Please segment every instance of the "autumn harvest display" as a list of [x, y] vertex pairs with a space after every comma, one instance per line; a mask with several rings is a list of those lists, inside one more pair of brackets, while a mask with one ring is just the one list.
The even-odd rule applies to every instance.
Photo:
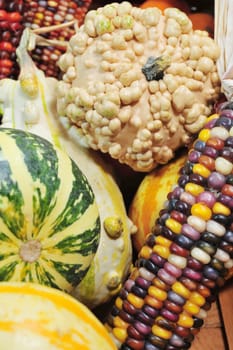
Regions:
[[[46, 1], [0, 0], [0, 296], [0, 350], [15, 350], [19, 347], [27, 350], [183, 350], [191, 348], [196, 336], [201, 329], [220, 290], [233, 277], [233, 109], [232, 68], [233, 46], [230, 42], [232, 28], [230, 15], [233, 5], [227, 0], [218, 0], [207, 10], [190, 0], [156, 0], [107, 2], [51, 0]], [[219, 25], [224, 17], [224, 26]]]

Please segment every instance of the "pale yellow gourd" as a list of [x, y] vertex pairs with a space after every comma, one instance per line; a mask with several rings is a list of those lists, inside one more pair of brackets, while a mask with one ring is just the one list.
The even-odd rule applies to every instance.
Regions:
[[18, 283], [0, 282], [0, 298], [1, 302], [0, 315], [0, 346], [1, 350], [15, 350], [19, 349], [28, 350], [72, 350], [76, 349], [83, 350], [95, 350], [99, 349], [106, 350], [117, 350], [105, 328], [93, 313], [84, 305], [65, 293], [52, 288], [32, 283]]

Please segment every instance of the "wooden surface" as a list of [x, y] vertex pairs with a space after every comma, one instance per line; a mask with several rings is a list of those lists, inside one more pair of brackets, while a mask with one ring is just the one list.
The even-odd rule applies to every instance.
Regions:
[[233, 350], [233, 282], [231, 279], [226, 285], [219, 294], [218, 300], [213, 304], [211, 308], [208, 312], [204, 325], [201, 330], [195, 338], [192, 345], [190, 349], [193, 350]]

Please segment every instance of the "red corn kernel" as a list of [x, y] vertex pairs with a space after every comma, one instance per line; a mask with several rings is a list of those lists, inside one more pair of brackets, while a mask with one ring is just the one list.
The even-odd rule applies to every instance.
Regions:
[[4, 10], [0, 10], [0, 21], [8, 20], [7, 19], [8, 13]]
[[15, 49], [11, 43], [10, 42], [2, 41], [4, 42], [0, 42], [0, 50], [3, 51], [14, 52], [15, 50]]
[[215, 163], [214, 159], [210, 157], [205, 155], [201, 155], [198, 160], [200, 164], [204, 165], [205, 167], [211, 171], [215, 170]]
[[7, 15], [7, 19], [11, 22], [20, 22], [22, 19], [22, 15], [21, 17], [20, 13], [16, 12], [9, 12]]
[[209, 138], [206, 143], [206, 145], [214, 148], [218, 150], [221, 150], [224, 146], [224, 141], [218, 138], [216, 138], [212, 137], [214, 138]]
[[222, 188], [221, 193], [222, 191], [222, 195], [223, 194], [233, 197], [233, 186], [228, 184], [225, 184]]
[[0, 62], [0, 67], [11, 68], [13, 66], [13, 62], [11, 60], [5, 59], [1, 59]]

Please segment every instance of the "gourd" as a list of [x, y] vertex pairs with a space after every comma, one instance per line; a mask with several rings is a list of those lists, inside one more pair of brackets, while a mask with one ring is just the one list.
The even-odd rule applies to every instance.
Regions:
[[89, 147], [108, 154], [113, 158], [128, 165], [136, 171], [147, 172], [159, 165], [166, 163], [174, 157], [174, 151], [191, 142], [193, 137], [202, 127], [220, 93], [220, 80], [217, 73], [216, 62], [220, 54], [218, 46], [206, 31], [193, 31], [191, 21], [185, 13], [175, 8], [166, 8], [163, 13], [157, 7], [144, 9], [136, 7], [124, 1], [120, 3], [113, 3], [87, 12], [84, 22], [70, 40], [66, 52], [58, 59], [58, 64], [63, 74], [58, 84], [58, 94], [57, 103], [58, 115], [62, 118], [67, 118], [69, 122], [83, 138], [83, 142]]
[[34, 134], [17, 129], [1, 127], [0, 132], [0, 244], [1, 259], [0, 274], [0, 281], [25, 281], [39, 283], [69, 292], [82, 280], [89, 268], [98, 247], [100, 235], [100, 221], [98, 207], [92, 190], [85, 176], [66, 153], [56, 148], [48, 141]]
[[182, 0], [145, 0], [140, 4], [140, 8], [144, 8], [143, 9], [152, 7], [156, 7], [163, 11], [164, 9], [169, 8], [177, 8], [182, 11], [186, 13], [186, 14], [190, 12], [190, 7], [187, 2], [188, 1]]
[[115, 180], [111, 169], [103, 160], [98, 153], [85, 148], [81, 144], [80, 138], [75, 128], [70, 127], [68, 120], [58, 119], [56, 111], [56, 92], [58, 81], [54, 78], [48, 77], [39, 69], [35, 65], [28, 53], [36, 45], [37, 41], [44, 43], [40, 37], [27, 28], [23, 34], [20, 45], [16, 50], [21, 71], [18, 80], [4, 79], [0, 81], [0, 103], [3, 114], [1, 126], [28, 130], [45, 138], [69, 154], [86, 176], [94, 192], [100, 216], [101, 230], [99, 246], [89, 270], [79, 285], [73, 290], [72, 294], [91, 308], [108, 301], [117, 293], [128, 273], [132, 260], [132, 248], [131, 237], [134, 227], [127, 215], [122, 194]]
[[76, 349], [85, 350], [94, 350], [98, 349], [109, 350], [115, 350], [117, 349], [103, 325], [89, 309], [66, 293], [60, 291], [52, 288], [33, 283], [26, 283], [0, 282], [0, 338], [1, 350], [14, 350], [18, 349], [31, 350], [72, 350]]
[[134, 247], [137, 252], [141, 249], [145, 241], [146, 237], [151, 231], [153, 228], [161, 210], [162, 210], [167, 199], [167, 195], [172, 189], [175, 183], [176, 184], [179, 177], [179, 172], [186, 160], [187, 156], [187, 148], [181, 151], [183, 152], [178, 152], [175, 158], [166, 164], [157, 168], [145, 175], [145, 176], [139, 185], [129, 206], [128, 215], [138, 230], [132, 235], [132, 239]]

